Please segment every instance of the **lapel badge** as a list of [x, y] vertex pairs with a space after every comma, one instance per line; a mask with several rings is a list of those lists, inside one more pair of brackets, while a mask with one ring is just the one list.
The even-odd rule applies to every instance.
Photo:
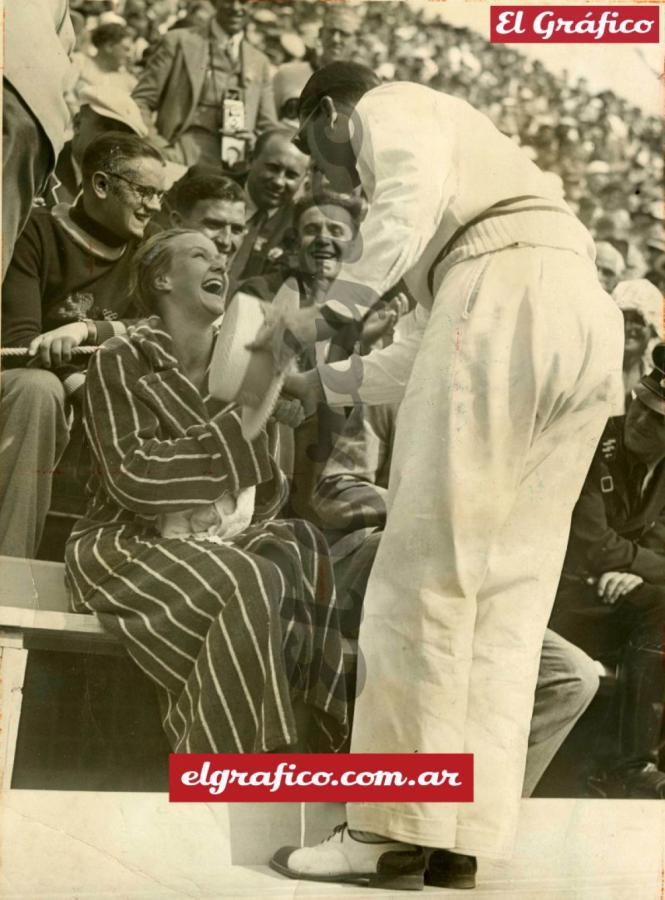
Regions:
[[614, 491], [614, 484], [613, 479], [611, 475], [606, 475], [601, 477], [600, 484], [601, 492], [605, 494], [610, 493]]

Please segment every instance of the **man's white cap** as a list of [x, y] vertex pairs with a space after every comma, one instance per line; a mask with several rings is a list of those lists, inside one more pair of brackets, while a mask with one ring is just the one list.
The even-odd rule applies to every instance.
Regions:
[[639, 312], [647, 323], [651, 325], [656, 335], [662, 340], [664, 331], [663, 312], [663, 300], [660, 290], [653, 284], [645, 279], [630, 279], [619, 283], [613, 291], [612, 296], [621, 310], [634, 310]]
[[611, 169], [610, 165], [606, 162], [602, 160], [592, 160], [587, 166], [586, 170], [588, 174], [611, 174]]
[[131, 128], [134, 133], [141, 137], [147, 137], [148, 129], [135, 102], [130, 96], [110, 87], [97, 85], [85, 89], [80, 95], [80, 106], [86, 105], [99, 115], [122, 123]]
[[289, 32], [281, 35], [280, 42], [282, 46], [290, 55], [296, 59], [302, 59], [305, 55], [307, 47], [301, 37], [298, 34]]

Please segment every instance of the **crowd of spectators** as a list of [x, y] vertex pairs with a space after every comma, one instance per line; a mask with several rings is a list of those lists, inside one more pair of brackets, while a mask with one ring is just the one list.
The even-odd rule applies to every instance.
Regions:
[[[130, 262], [139, 243], [173, 227], [202, 233], [204, 249], [214, 250], [231, 287], [270, 301], [286, 278], [295, 276], [300, 305], [318, 302], [353, 248], [364, 212], [361, 199], [311, 195], [309, 161], [292, 142], [300, 92], [314, 70], [336, 59], [352, 59], [371, 68], [382, 81], [409, 80], [461, 97], [483, 112], [561, 187], [568, 203], [596, 239], [598, 277], [623, 311], [625, 324], [624, 387], [628, 400], [647, 376], [653, 347], [665, 338], [662, 296], [665, 291], [662, 121], [610, 91], [594, 91], [586, 79], [549, 71], [545, 64], [505, 45], [493, 45], [472, 30], [425, 17], [407, 3], [239, 2], [231, 0], [71, 0], [75, 47], [63, 94], [71, 119], [49, 183], [37, 192], [27, 224], [19, 235], [3, 286], [3, 348], [29, 348], [30, 366], [21, 358], [3, 359], [2, 436], [4, 474], [0, 486], [0, 555], [36, 556], [53, 494], [77, 490], [72, 480], [51, 478], [55, 465], [68, 472], [68, 452], [79, 466], [85, 456], [81, 406], [85, 365], [72, 359], [72, 349], [126, 333], [142, 310], [132, 306]], [[332, 547], [339, 541], [344, 549], [335, 555], [335, 579], [353, 599], [340, 614], [346, 636], [355, 637], [365, 585], [382, 526], [395, 409], [378, 409], [377, 422], [348, 420], [324, 408], [288, 438], [282, 433], [280, 464], [293, 477], [289, 512], [323, 527]], [[384, 308], [358, 332], [325, 349], [327, 360], [390, 341], [396, 321], [414, 305], [400, 288], [385, 299]], [[579, 714], [596, 688], [588, 668], [580, 677]], [[345, 474], [368, 428], [372, 453], [362, 443], [363, 458], [351, 482]], [[661, 628], [660, 596], [648, 595], [655, 608], [653, 629]], [[650, 765], [657, 762], [653, 734], [648, 739]], [[665, 582], [665, 562], [659, 556], [657, 582]], [[552, 654], [566, 658], [554, 635]], [[351, 488], [355, 498], [351, 505], [340, 497]], [[332, 457], [332, 436], [344, 436]], [[572, 652], [571, 670], [584, 670]], [[408, 315], [397, 328], [409, 329]], [[317, 361], [300, 359], [303, 369]], [[334, 460], [347, 460], [338, 472]]]

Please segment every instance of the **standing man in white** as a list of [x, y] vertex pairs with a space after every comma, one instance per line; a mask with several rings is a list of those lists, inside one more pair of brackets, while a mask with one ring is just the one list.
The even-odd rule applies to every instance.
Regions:
[[597, 280], [592, 239], [539, 169], [484, 116], [459, 99], [410, 83], [379, 84], [371, 71], [352, 63], [334, 63], [316, 72], [301, 94], [298, 142], [337, 191], [362, 186], [371, 207], [362, 228], [363, 257], [344, 266], [324, 306], [269, 323], [256, 345], [271, 344], [277, 360], [292, 346], [324, 338], [362, 318], [369, 307], [402, 277], [420, 306], [431, 311], [418, 334], [383, 350], [292, 377], [288, 386], [308, 407], [325, 398], [329, 404], [402, 402], [398, 422], [386, 527], [367, 589], [359, 643], [367, 674], [357, 699], [352, 752], [475, 754], [475, 801], [471, 804], [411, 803], [349, 804], [347, 827], [316, 847], [280, 849], [271, 863], [290, 877], [414, 887], [421, 886], [425, 857], [419, 848], [438, 848], [427, 857], [426, 883], [444, 886], [473, 886], [477, 856], [508, 858], [515, 838], [540, 650], [560, 574], [573, 508], [607, 417], [620, 409], [623, 331], [620, 313]]

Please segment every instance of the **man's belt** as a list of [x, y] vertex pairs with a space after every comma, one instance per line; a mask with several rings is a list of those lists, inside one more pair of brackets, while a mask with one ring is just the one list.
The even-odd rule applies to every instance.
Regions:
[[[565, 214], [574, 218], [573, 214], [568, 210], [552, 203], [548, 203], [546, 199], [535, 195], [523, 195], [502, 200], [496, 203], [457, 229], [439, 253], [430, 268], [428, 276], [428, 288], [433, 294], [433, 287], [436, 268], [453, 250], [462, 237], [473, 227], [487, 220], [500, 217], [526, 212], [547, 211]], [[514, 205], [526, 201], [538, 201], [538, 205], [531, 205], [514, 209]]]

